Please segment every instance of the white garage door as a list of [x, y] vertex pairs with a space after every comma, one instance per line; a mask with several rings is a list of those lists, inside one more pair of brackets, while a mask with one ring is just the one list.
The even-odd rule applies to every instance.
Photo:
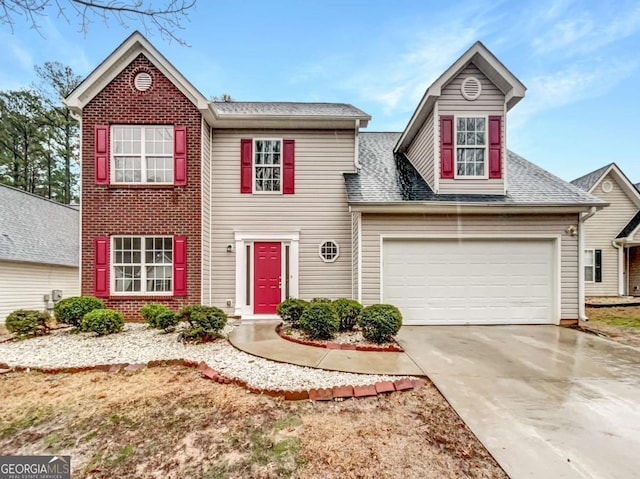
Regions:
[[387, 240], [383, 242], [382, 302], [397, 305], [402, 312], [405, 324], [515, 324], [556, 323], [557, 298], [555, 244], [554, 240], [476, 239], [463, 240], [441, 239]]

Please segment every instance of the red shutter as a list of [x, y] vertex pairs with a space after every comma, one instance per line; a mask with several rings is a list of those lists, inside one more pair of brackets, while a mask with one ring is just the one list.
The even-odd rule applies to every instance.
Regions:
[[295, 194], [295, 140], [283, 140], [283, 194]]
[[187, 266], [186, 236], [174, 236], [173, 245], [173, 279], [174, 283], [173, 292], [173, 296], [187, 296], [187, 280], [186, 276]]
[[241, 139], [241, 193], [252, 193], [252, 181], [253, 177], [252, 168], [252, 163], [253, 159], [252, 154], [253, 139]]
[[440, 118], [440, 156], [441, 178], [454, 178], [454, 136], [453, 127], [454, 117], [450, 115], [442, 115]]
[[95, 134], [94, 143], [94, 147], [95, 159], [94, 163], [95, 175], [95, 184], [108, 184], [109, 180], [109, 125], [96, 125], [94, 129]]
[[97, 297], [105, 297], [109, 296], [109, 237], [94, 237], [94, 282], [93, 295]]
[[174, 126], [174, 185], [182, 186], [187, 184], [187, 144], [186, 127], [180, 126]]
[[489, 178], [501, 178], [502, 176], [501, 160], [502, 148], [502, 130], [501, 126], [502, 120], [502, 116], [489, 116]]

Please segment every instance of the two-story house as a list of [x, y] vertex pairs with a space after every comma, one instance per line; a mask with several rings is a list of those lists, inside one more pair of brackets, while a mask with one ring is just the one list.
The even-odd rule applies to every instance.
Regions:
[[244, 318], [272, 318], [278, 303], [287, 297], [352, 297], [366, 304], [381, 302], [397, 304], [408, 324], [463, 324], [552, 323], [577, 319], [580, 313], [581, 221], [606, 203], [544, 171], [506, 149], [507, 112], [523, 98], [526, 88], [480, 43], [476, 43], [429, 87], [403, 133], [368, 133], [363, 131], [371, 117], [349, 104], [268, 102], [209, 102], [140, 33], [135, 33], [114, 51], [65, 101], [82, 120], [82, 289], [84, 294], [95, 294], [133, 319], [146, 301], [161, 301], [174, 308], [193, 303], [213, 304]]

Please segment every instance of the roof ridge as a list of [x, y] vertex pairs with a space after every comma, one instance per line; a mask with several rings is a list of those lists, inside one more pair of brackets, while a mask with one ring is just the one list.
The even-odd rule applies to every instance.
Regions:
[[46, 198], [41, 196], [34, 193], [28, 192], [18, 188], [8, 185], [0, 183], [0, 187], [4, 187], [11, 190], [51, 203], [55, 205], [65, 207], [74, 211], [79, 211], [77, 207], [79, 205], [73, 205], [61, 203], [52, 199]]

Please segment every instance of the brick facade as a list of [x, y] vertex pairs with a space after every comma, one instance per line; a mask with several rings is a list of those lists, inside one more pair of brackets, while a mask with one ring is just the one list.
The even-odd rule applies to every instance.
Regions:
[[[82, 119], [82, 294], [93, 294], [94, 266], [93, 238], [100, 236], [127, 235], [185, 235], [187, 239], [187, 297], [138, 297], [132, 298], [114, 297], [104, 298], [108, 307], [122, 311], [127, 320], [140, 320], [139, 309], [148, 302], [162, 302], [175, 311], [185, 304], [199, 304], [201, 299], [201, 116], [198, 110], [142, 53], [83, 108]], [[94, 179], [94, 125], [125, 124], [179, 125], [187, 127], [187, 186], [137, 186], [96, 185]], [[149, 72], [154, 80], [151, 89], [143, 93], [133, 89], [133, 77], [140, 69]]]

